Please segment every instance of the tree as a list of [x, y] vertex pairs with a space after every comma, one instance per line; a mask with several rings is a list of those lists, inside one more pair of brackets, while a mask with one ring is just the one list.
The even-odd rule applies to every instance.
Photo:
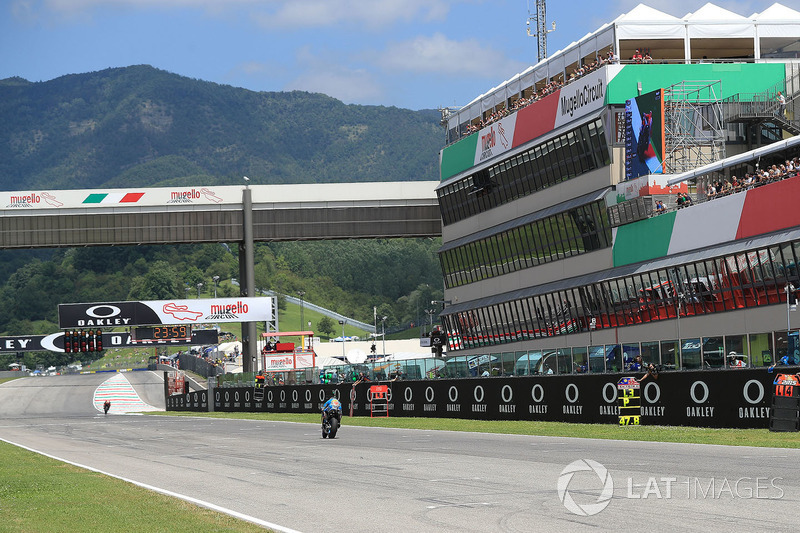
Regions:
[[207, 283], [206, 278], [202, 270], [197, 267], [193, 265], [185, 270], [182, 275], [183, 282], [188, 283], [191, 287], [195, 287], [199, 283]]
[[318, 322], [317, 327], [318, 331], [330, 337], [335, 333], [335, 322], [331, 318], [327, 316], [323, 316]]
[[185, 296], [182, 283], [178, 274], [172, 266], [165, 261], [157, 261], [145, 275], [135, 278], [132, 283], [128, 298], [134, 300], [160, 300], [176, 298], [180, 298]]

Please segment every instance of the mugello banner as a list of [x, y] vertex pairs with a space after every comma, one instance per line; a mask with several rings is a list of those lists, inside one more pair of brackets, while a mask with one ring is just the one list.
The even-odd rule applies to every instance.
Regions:
[[[179, 339], [133, 343], [128, 332], [108, 332], [102, 333], [102, 340], [104, 348], [133, 346], [170, 345], [205, 345], [218, 343], [218, 334], [216, 330], [193, 330], [191, 340]], [[64, 331], [47, 335], [9, 336], [0, 338], [0, 353], [40, 351], [64, 352]]]
[[93, 327], [106, 327], [185, 324], [189, 323], [224, 322], [255, 322], [272, 320], [272, 311], [271, 298], [267, 297], [249, 298], [234, 298], [119, 302], [105, 303], [60, 304], [58, 309], [59, 319], [59, 327], [63, 329]]
[[200, 205], [218, 205], [222, 203], [242, 203], [242, 187], [230, 186], [220, 186], [218, 187], [188, 187], [96, 190], [43, 190], [0, 192], [0, 209], [36, 210], [47, 209], [51, 210], [76, 208], [157, 206], [191, 204]]
[[456, 143], [443, 149], [440, 155], [442, 180], [502, 154], [518, 146], [603, 108], [605, 103], [606, 85], [606, 69], [601, 69], [574, 82], [502, 119], [497, 121]]
[[283, 371], [293, 370], [299, 368], [311, 368], [315, 366], [315, 358], [313, 352], [304, 352], [300, 353], [290, 353], [262, 356], [264, 367], [268, 372]]
[[[618, 381], [624, 374], [523, 376], [519, 377], [423, 380], [387, 382], [389, 416], [438, 417], [492, 420], [527, 420], [619, 424]], [[758, 369], [662, 372], [657, 380], [648, 379], [640, 383], [641, 406], [640, 425], [674, 425], [703, 427], [768, 428], [772, 405], [774, 374]], [[318, 412], [332, 391], [343, 402], [343, 413], [349, 413], [352, 404], [354, 416], [370, 416], [370, 387], [378, 382], [360, 384], [276, 386], [261, 388], [218, 388], [211, 391], [214, 411], [231, 412]], [[166, 397], [167, 410], [184, 411], [204, 411], [208, 409], [209, 391], [203, 390]], [[780, 372], [797, 372], [798, 367]]]

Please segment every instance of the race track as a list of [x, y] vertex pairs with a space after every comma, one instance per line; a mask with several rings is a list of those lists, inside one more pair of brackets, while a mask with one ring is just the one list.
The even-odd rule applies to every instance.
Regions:
[[[0, 385], [0, 438], [95, 469], [192, 498], [284, 528], [302, 531], [499, 531], [565, 530], [574, 531], [620, 530], [743, 531], [792, 531], [800, 496], [800, 482], [795, 475], [800, 450], [751, 448], [351, 427], [345, 418], [337, 440], [322, 440], [317, 424], [125, 415], [103, 415], [93, 405], [95, 391], [112, 374], [19, 379]], [[138, 372], [125, 375], [143, 402], [163, 408], [163, 383], [158, 373]], [[572, 467], [585, 468], [571, 474], [565, 467], [583, 459]]]

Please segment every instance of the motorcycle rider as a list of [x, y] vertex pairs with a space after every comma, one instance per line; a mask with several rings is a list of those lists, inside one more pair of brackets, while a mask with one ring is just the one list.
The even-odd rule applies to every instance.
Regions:
[[104, 414], [107, 414], [111, 406], [111, 404], [110, 400], [106, 400], [103, 406]]
[[330, 397], [323, 405], [321, 409], [322, 413], [322, 422], [324, 423], [329, 413], [333, 411], [338, 411], [339, 415], [341, 416], [342, 407], [341, 403], [335, 396], [335, 391], [331, 391]]

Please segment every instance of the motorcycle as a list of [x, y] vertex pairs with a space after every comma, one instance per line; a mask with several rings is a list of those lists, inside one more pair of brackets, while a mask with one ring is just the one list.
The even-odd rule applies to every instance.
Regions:
[[331, 410], [323, 412], [322, 427], [322, 437], [334, 439], [341, 424], [341, 411], [335, 410]]
[[111, 402], [107, 400], [106, 399], [103, 406], [104, 414], [107, 414], [111, 406]]

